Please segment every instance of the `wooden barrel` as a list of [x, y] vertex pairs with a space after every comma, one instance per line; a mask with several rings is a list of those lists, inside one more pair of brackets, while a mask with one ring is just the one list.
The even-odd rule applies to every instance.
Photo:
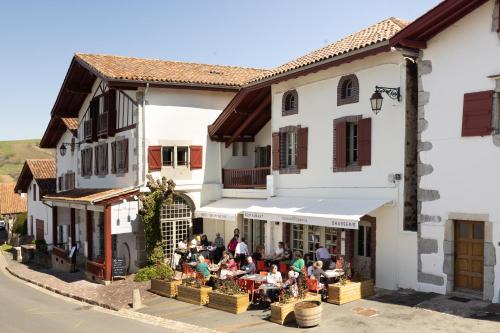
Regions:
[[321, 319], [322, 307], [320, 301], [304, 301], [296, 304], [294, 308], [294, 312], [296, 321], [299, 327], [311, 327], [319, 325]]

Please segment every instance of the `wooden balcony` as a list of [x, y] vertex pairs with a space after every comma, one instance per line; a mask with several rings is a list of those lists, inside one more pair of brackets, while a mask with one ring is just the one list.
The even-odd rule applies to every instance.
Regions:
[[85, 120], [83, 124], [83, 129], [84, 135], [83, 137], [84, 141], [88, 142], [92, 142], [92, 121], [90, 118], [89, 120]]
[[266, 189], [266, 176], [270, 174], [270, 167], [258, 167], [260, 168], [238, 169], [222, 169], [223, 179], [223, 185], [225, 189], [250, 189], [259, 188]]
[[98, 115], [98, 128], [97, 133], [99, 137], [107, 137], [108, 133], [108, 121], [109, 119], [108, 114], [109, 116], [108, 112], [104, 112], [104, 113]]

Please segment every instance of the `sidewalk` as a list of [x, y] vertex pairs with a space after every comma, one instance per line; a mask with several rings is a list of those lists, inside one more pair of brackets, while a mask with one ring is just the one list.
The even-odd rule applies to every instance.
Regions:
[[150, 287], [150, 282], [134, 282], [130, 277], [123, 280], [118, 280], [107, 286], [87, 281], [81, 272], [72, 273], [60, 272], [22, 264], [12, 260], [9, 254], [3, 254], [7, 264], [6, 270], [16, 277], [62, 295], [84, 302], [112, 310], [129, 309], [132, 302], [133, 292], [134, 289], [139, 289], [141, 294], [141, 298], [143, 302], [151, 301], [160, 297], [147, 291]]

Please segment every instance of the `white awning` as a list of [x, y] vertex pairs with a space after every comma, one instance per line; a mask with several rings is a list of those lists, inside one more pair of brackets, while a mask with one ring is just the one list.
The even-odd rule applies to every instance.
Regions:
[[392, 201], [388, 199], [344, 199], [322, 198], [279, 197], [274, 197], [263, 201], [244, 210], [243, 214], [245, 218], [291, 223], [303, 224], [328, 227], [351, 229], [358, 229], [358, 222], [361, 217]]
[[237, 221], [238, 214], [242, 214], [244, 210], [252, 206], [256, 205], [260, 205], [261, 203], [266, 201], [266, 199], [249, 199], [223, 198], [223, 199], [213, 202], [200, 208], [196, 210], [195, 215], [197, 217], [207, 218], [212, 219], [233, 221]]

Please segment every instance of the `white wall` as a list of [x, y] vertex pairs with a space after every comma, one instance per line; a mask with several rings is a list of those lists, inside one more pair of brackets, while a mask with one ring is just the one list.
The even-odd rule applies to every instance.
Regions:
[[[79, 153], [79, 148], [77, 144], [72, 152], [71, 145], [66, 145], [67, 150], [63, 157], [60, 153], [60, 148], [63, 143], [67, 144], [72, 142], [72, 140], [74, 137], [70, 130], [66, 130], [59, 141], [56, 151], [56, 171], [57, 177], [62, 176], [66, 173], [70, 172], [74, 172], [76, 177], [78, 173], [77, 160]], [[78, 142], [77, 138], [75, 138], [75, 142]]]
[[[492, 20], [494, 1], [491, 0], [429, 41], [428, 46], [423, 53], [423, 60], [432, 60], [432, 73], [422, 76], [423, 89], [431, 94], [429, 102], [425, 107], [425, 117], [428, 122], [428, 128], [422, 134], [422, 140], [432, 143], [432, 150], [419, 153], [423, 163], [432, 165], [434, 171], [421, 179], [421, 188], [439, 190], [440, 199], [422, 203], [422, 214], [441, 216], [441, 222], [421, 224], [422, 237], [438, 240], [439, 253], [422, 255], [422, 268], [424, 272], [444, 277], [445, 284], [442, 288], [420, 283], [419, 289], [446, 293], [446, 276], [443, 272], [443, 259], [444, 222], [448, 219], [449, 213], [489, 214], [489, 221], [493, 223], [493, 241], [495, 248], [496, 258], [500, 257], [498, 242], [500, 238], [500, 206], [497, 199], [500, 176], [498, 172], [500, 164], [500, 147], [494, 145], [491, 136], [479, 137], [461, 137], [463, 102], [464, 93], [495, 90], [495, 81], [487, 76], [500, 73], [500, 43], [498, 35], [492, 31]], [[500, 265], [495, 266], [494, 301], [499, 302], [498, 294], [500, 287]]]
[[[416, 233], [403, 231], [403, 183], [392, 184], [388, 180], [388, 174], [400, 173], [404, 176], [405, 118], [405, 98], [404, 94], [401, 102], [394, 101], [385, 96], [382, 110], [377, 116], [372, 112], [369, 100], [376, 86], [401, 87], [401, 91], [405, 91], [406, 72], [403, 57], [397, 51], [367, 58], [309, 75], [277, 84], [272, 86], [272, 132], [278, 132], [281, 127], [301, 125], [308, 128], [308, 167], [297, 174], [281, 174], [277, 171], [272, 172], [278, 196], [346, 198], [385, 198], [396, 201], [393, 207], [382, 207], [369, 214], [377, 218], [376, 279], [377, 286], [389, 289], [416, 288], [417, 259], [415, 254], [417, 250]], [[333, 172], [333, 120], [350, 115], [361, 115], [372, 120], [372, 152], [371, 165], [362, 167], [362, 172]], [[337, 86], [341, 76], [355, 73], [358, 77], [360, 90], [358, 103], [340, 106], [336, 106]], [[282, 116], [282, 93], [295, 88], [298, 93], [298, 115]]]
[[[30, 231], [33, 231], [33, 236], [37, 235], [36, 234], [36, 220], [38, 219], [44, 221], [44, 238], [49, 245], [53, 244], [52, 235], [52, 209], [43, 203], [40, 199], [40, 188], [34, 179], [30, 183], [27, 193], [27, 207], [28, 211], [27, 215], [28, 223], [28, 234], [32, 235]], [[36, 201], [33, 200], [33, 186], [35, 183], [37, 188], [36, 191]], [[31, 226], [31, 221], [32, 219], [33, 226]]]

